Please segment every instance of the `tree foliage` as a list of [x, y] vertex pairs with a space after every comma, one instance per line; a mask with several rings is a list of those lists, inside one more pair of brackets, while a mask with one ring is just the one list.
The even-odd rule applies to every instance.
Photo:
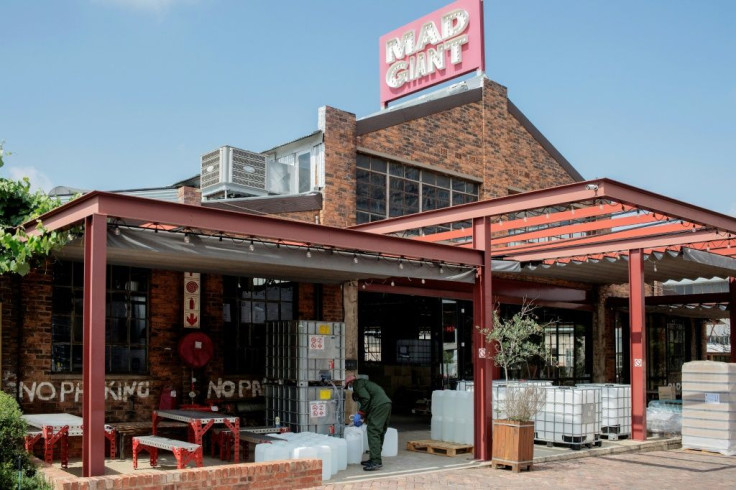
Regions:
[[[45, 230], [41, 222], [37, 220], [37, 234], [28, 235], [20, 225], [37, 218], [60, 204], [57, 199], [53, 199], [39, 191], [32, 192], [28, 178], [17, 181], [0, 177], [0, 274], [7, 273], [15, 273], [22, 275], [28, 273], [37, 260], [45, 258], [54, 248], [64, 245], [68, 240], [68, 233]], [[0, 141], [0, 169], [4, 164], [3, 157], [10, 154], [4, 152], [2, 143]]]
[[24, 436], [27, 430], [25, 422], [21, 417], [21, 411], [15, 399], [6, 393], [0, 390], [0, 489], [19, 488], [23, 490], [32, 489], [50, 489], [51, 487], [37, 472], [35, 467], [24, 447]]
[[533, 312], [535, 308], [531, 302], [524, 300], [520, 310], [510, 318], [502, 318], [496, 308], [493, 313], [493, 328], [478, 328], [480, 332], [492, 346], [495, 364], [503, 369], [506, 382], [505, 387], [505, 398], [501, 404], [501, 411], [507, 419], [521, 421], [531, 420], [537, 412], [543, 408], [546, 400], [546, 391], [543, 387], [522, 383], [509, 383], [509, 370], [528, 362], [533, 359], [540, 358], [551, 363], [551, 357], [542, 340], [546, 324], [538, 324], [537, 317]]

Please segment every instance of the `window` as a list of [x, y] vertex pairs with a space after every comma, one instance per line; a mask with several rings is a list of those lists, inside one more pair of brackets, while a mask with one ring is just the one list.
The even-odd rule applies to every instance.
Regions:
[[[107, 373], [136, 374], [148, 372], [148, 343], [150, 270], [119, 266], [107, 266], [106, 328], [105, 363]], [[78, 373], [82, 371], [83, 342], [83, 264], [76, 262], [57, 262], [54, 267], [54, 281], [52, 305], [52, 373]]]
[[561, 384], [572, 382], [581, 382], [588, 379], [586, 356], [586, 329], [584, 325], [560, 322], [544, 328], [544, 343], [551, 355], [557, 370], [557, 377]]
[[381, 341], [381, 327], [366, 327], [363, 334], [364, 346], [364, 354], [363, 359], [367, 362], [381, 362], [382, 358]]
[[[375, 157], [359, 154], [357, 159], [356, 180], [356, 193], [357, 223], [365, 223], [403, 215], [477, 201], [479, 193], [479, 184], [463, 179]], [[447, 227], [433, 227], [424, 231], [429, 233], [451, 229]], [[465, 226], [456, 224], [452, 226]]]
[[244, 374], [265, 375], [265, 350], [266, 345], [265, 324], [272, 321], [289, 321], [297, 318], [297, 304], [296, 287], [293, 283], [270, 279], [225, 276], [223, 280], [224, 293], [223, 306], [225, 371], [230, 374]]
[[324, 158], [323, 143], [313, 145], [301, 145], [287, 149], [282, 148], [277, 152], [266, 154], [266, 188], [271, 193], [285, 195], [307, 192], [324, 185]]
[[311, 163], [310, 152], [306, 152], [298, 155], [298, 193], [309, 192], [312, 188], [311, 183]]

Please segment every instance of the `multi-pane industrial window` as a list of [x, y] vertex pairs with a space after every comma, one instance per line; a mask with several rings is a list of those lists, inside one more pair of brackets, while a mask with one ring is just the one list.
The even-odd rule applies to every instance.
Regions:
[[224, 296], [223, 307], [225, 371], [230, 374], [244, 374], [265, 375], [266, 322], [295, 320], [297, 316], [297, 304], [296, 287], [293, 283], [270, 279], [225, 276], [223, 280]]
[[373, 327], [366, 327], [363, 334], [364, 348], [364, 354], [363, 358], [365, 362], [381, 362], [382, 358], [381, 339], [381, 326], [375, 326]]
[[[358, 154], [356, 176], [356, 219], [358, 224], [466, 203], [478, 200], [479, 187], [477, 183], [436, 172], [380, 158]], [[431, 232], [439, 230], [424, 230]]]
[[[105, 343], [105, 364], [107, 373], [139, 374], [148, 372], [149, 285], [151, 273], [149, 269], [118, 266], [107, 266], [107, 277]], [[52, 305], [52, 373], [77, 373], [82, 371], [83, 346], [83, 264], [76, 262], [60, 262], [54, 265], [54, 281]]]

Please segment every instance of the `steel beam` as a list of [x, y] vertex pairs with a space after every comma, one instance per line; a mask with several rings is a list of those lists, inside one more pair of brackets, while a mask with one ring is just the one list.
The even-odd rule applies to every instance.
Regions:
[[477, 328], [493, 328], [493, 315], [491, 261], [489, 250], [490, 246], [490, 218], [485, 217], [473, 219], [473, 241], [478, 250], [482, 251], [484, 256], [484, 265], [478, 268], [478, 276], [474, 287], [473, 320], [474, 327], [472, 336], [474, 385], [474, 413], [475, 421], [474, 444], [474, 455], [476, 459], [487, 461], [492, 458], [492, 382], [494, 378], [493, 354], [492, 347]]
[[93, 214], [85, 219], [84, 258], [83, 327], [83, 394], [82, 398], [83, 432], [83, 465], [82, 472], [84, 477], [100, 476], [105, 474], [105, 433], [104, 429], [105, 419], [105, 338], [106, 260], [107, 218], [103, 215]]
[[632, 439], [640, 441], [646, 440], [647, 433], [646, 420], [646, 379], [647, 375], [646, 348], [645, 301], [643, 254], [642, 249], [636, 249], [629, 252], [629, 290], [631, 369], [631, 381]]
[[546, 246], [542, 246], [534, 250], [514, 252], [513, 249], [505, 253], [502, 248], [493, 252], [494, 257], [522, 262], [537, 261], [570, 257], [619, 252], [624, 252], [631, 249], [648, 249], [660, 247], [666, 247], [718, 239], [718, 235], [714, 232], [709, 230], [703, 230], [694, 232], [684, 231], [680, 233], [660, 236], [644, 236], [618, 240], [600, 241], [600, 243], [583, 243], [578, 245], [569, 243], [556, 247], [553, 242]]
[[730, 363], [736, 363], [736, 277], [729, 277], [729, 308], [730, 330]]

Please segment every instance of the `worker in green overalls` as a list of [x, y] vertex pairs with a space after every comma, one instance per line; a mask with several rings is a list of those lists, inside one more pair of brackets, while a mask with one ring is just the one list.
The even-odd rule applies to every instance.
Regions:
[[382, 461], [381, 454], [385, 435], [388, 429], [390, 419], [392, 402], [383, 389], [377, 384], [366, 379], [349, 376], [345, 381], [345, 388], [349, 390], [352, 388], [352, 398], [359, 403], [359, 412], [352, 418], [356, 426], [361, 426], [363, 419], [367, 425], [367, 431], [370, 459], [362, 463], [365, 471], [374, 471], [382, 468]]

